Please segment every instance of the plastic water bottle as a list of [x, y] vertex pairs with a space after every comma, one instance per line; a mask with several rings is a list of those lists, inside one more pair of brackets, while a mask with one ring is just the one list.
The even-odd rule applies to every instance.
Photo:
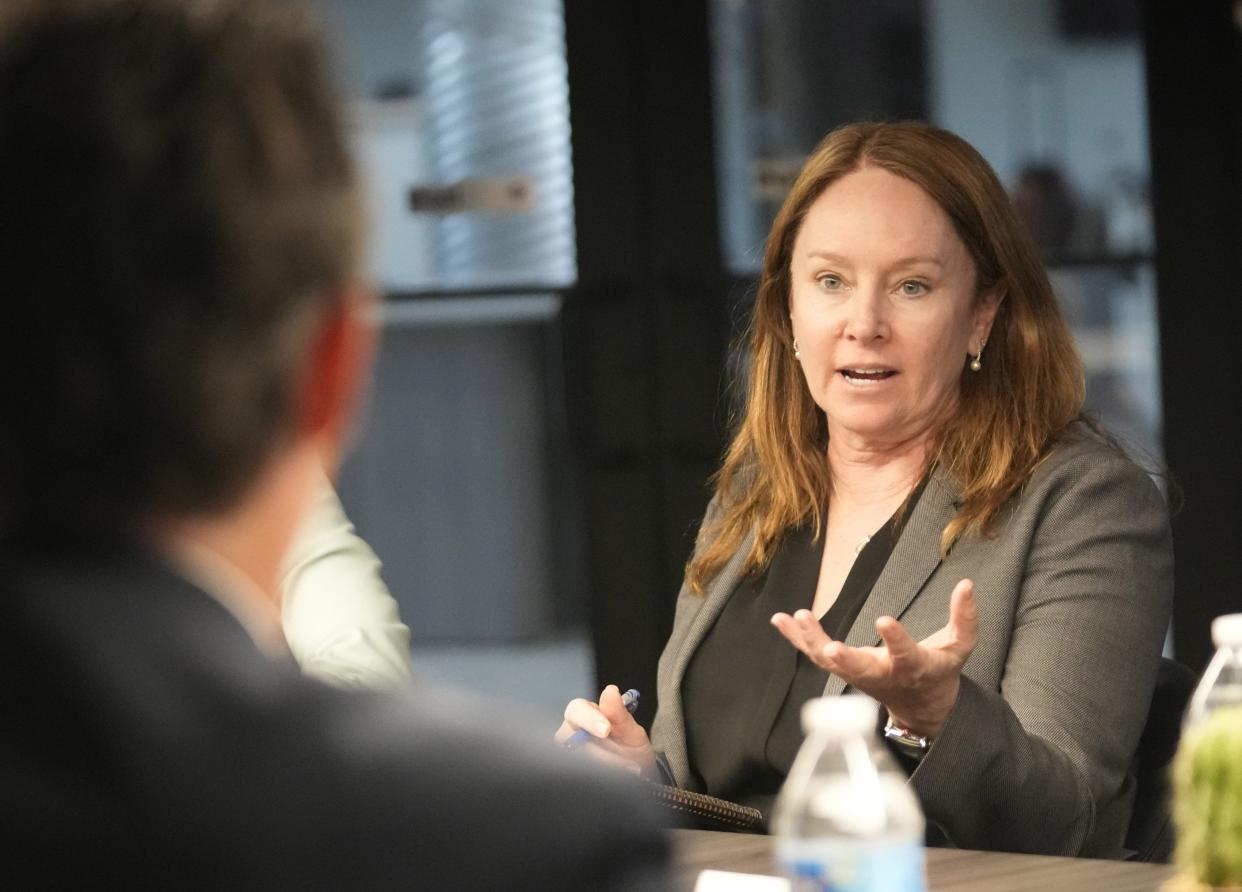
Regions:
[[1217, 649], [1191, 699], [1186, 716], [1186, 726], [1192, 725], [1215, 710], [1226, 707], [1242, 707], [1242, 614], [1222, 615], [1213, 620], [1211, 627], [1212, 640]]
[[805, 703], [800, 717], [807, 736], [777, 799], [773, 816], [777, 860], [795, 892], [917, 892], [924, 889], [924, 820], [920, 806], [903, 773], [880, 742], [877, 732], [878, 704], [861, 694], [815, 699]]

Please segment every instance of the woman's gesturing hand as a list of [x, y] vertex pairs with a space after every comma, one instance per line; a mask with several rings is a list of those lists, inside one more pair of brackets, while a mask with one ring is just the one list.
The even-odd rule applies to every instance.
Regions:
[[886, 706], [895, 724], [932, 739], [939, 734], [958, 696], [961, 669], [977, 643], [977, 608], [973, 596], [973, 581], [963, 578], [951, 593], [949, 623], [919, 643], [913, 640], [894, 617], [880, 617], [875, 626], [883, 642], [883, 646], [854, 648], [830, 639], [810, 610], [799, 610], [792, 616], [779, 612], [770, 619], [773, 625], [795, 646], [819, 666], [842, 678], [850, 685]]
[[564, 721], [554, 736], [556, 742], [563, 744], [577, 731], [584, 730], [591, 735], [591, 740], [581, 747], [597, 759], [642, 775], [653, 780], [660, 779], [655, 756], [646, 732], [635, 720], [623, 703], [621, 693], [616, 685], [609, 685], [601, 692], [598, 704], [580, 698], [569, 702], [564, 713]]

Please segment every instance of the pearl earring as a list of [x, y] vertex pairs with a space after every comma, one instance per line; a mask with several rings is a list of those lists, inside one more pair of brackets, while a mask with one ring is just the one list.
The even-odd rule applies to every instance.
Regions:
[[982, 364], [981, 360], [983, 349], [986, 347], [987, 339], [985, 338], [981, 341], [979, 349], [975, 356], [970, 361], [969, 366], [972, 372], [979, 372], [982, 368]]
[[796, 337], [793, 341], [793, 353], [795, 360], [800, 360], [800, 349]]

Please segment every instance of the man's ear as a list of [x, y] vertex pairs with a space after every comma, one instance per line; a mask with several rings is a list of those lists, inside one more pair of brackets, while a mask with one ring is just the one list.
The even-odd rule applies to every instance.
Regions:
[[377, 301], [371, 290], [359, 282], [341, 287], [321, 317], [312, 336], [311, 349], [300, 381], [298, 435], [315, 443], [329, 476], [334, 476], [344, 451], [355, 414], [361, 403], [370, 374], [377, 338]]

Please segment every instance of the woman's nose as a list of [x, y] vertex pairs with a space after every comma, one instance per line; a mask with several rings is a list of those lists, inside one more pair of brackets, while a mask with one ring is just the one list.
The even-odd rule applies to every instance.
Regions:
[[886, 337], [888, 328], [884, 313], [883, 296], [870, 289], [866, 290], [858, 289], [847, 304], [847, 315], [843, 334], [850, 339], [860, 341], [870, 341]]

